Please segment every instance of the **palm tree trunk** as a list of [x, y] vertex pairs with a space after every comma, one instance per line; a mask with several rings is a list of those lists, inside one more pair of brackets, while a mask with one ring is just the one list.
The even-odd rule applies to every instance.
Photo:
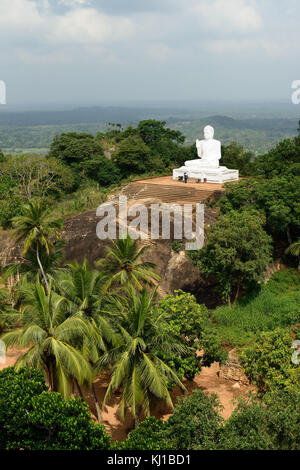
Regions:
[[79, 394], [82, 399], [83, 401], [84, 399], [83, 394], [80, 386], [76, 378], [74, 380], [75, 383]]
[[102, 418], [100, 406], [97, 397], [96, 390], [93, 382], [92, 385], [92, 390], [94, 398], [95, 405], [96, 409], [98, 422], [102, 422]]
[[52, 360], [50, 359], [48, 363], [48, 372], [49, 384], [51, 392], [55, 391], [54, 376], [54, 370]]
[[39, 248], [37, 243], [37, 248], [36, 252], [37, 256], [37, 260], [42, 274], [45, 284], [47, 292], [49, 293], [49, 286], [48, 281], [46, 276], [42, 265], [40, 260], [39, 253]]
[[134, 429], [135, 429], [139, 426], [140, 422], [140, 418], [141, 408], [140, 406], [137, 411], [136, 415], [134, 419]]

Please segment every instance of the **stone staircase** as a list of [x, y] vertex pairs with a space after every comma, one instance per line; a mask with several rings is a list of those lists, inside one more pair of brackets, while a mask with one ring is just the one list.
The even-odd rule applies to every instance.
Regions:
[[201, 189], [201, 184], [199, 189], [182, 184], [182, 187], [167, 185], [153, 184], [145, 182], [133, 182], [123, 189], [122, 194], [128, 197], [128, 199], [157, 199], [164, 203], [174, 203], [189, 204], [203, 202], [209, 197], [213, 195], [215, 191], [213, 190]]

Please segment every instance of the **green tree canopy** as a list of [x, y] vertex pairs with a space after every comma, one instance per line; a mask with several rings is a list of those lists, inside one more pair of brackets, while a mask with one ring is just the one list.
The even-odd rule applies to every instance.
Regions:
[[145, 143], [151, 147], [156, 144], [160, 141], [164, 139], [169, 141], [173, 141], [179, 143], [184, 143], [185, 138], [180, 131], [176, 131], [165, 127], [166, 123], [165, 121], [149, 120], [143, 120], [138, 124], [137, 130], [139, 134]]
[[25, 200], [29, 201], [35, 197], [43, 197], [63, 192], [70, 192], [75, 188], [76, 184], [72, 171], [64, 164], [55, 158], [47, 158], [32, 154], [26, 154], [24, 155], [13, 155], [2, 164], [0, 166], [0, 198], [1, 196], [1, 186], [7, 181], [12, 181], [11, 187], [17, 186], [18, 194]]
[[102, 450], [111, 448], [110, 439], [103, 426], [94, 423], [91, 419], [87, 404], [80, 399], [64, 400], [59, 393], [48, 392], [42, 374], [34, 369], [21, 368], [17, 373], [13, 368], [7, 368], [0, 372], [0, 450]]
[[88, 177], [94, 180], [102, 186], [108, 186], [119, 183], [122, 176], [121, 171], [116, 164], [107, 158], [103, 155], [99, 155], [92, 158], [83, 162], [82, 166], [85, 172]]
[[[188, 293], [181, 291], [175, 291], [175, 293], [166, 296], [159, 302], [157, 310], [161, 318], [165, 320], [168, 328], [172, 333], [182, 337], [189, 351], [189, 355], [182, 357], [178, 354], [172, 357], [163, 356], [164, 360], [168, 360], [168, 364], [174, 369], [180, 378], [184, 377], [189, 380], [193, 380], [195, 376], [200, 373], [202, 366], [209, 366], [214, 362], [218, 362], [222, 363], [227, 357], [227, 353], [223, 350], [220, 342], [211, 326], [209, 319], [209, 312], [205, 305], [198, 304], [194, 296]], [[203, 353], [199, 354], [200, 349]]]
[[233, 294], [235, 304], [239, 297], [241, 289], [245, 289], [261, 280], [263, 273], [271, 259], [272, 248], [271, 247], [271, 238], [264, 230], [265, 219], [261, 214], [247, 210], [245, 211], [232, 211], [227, 214], [220, 217], [214, 225], [210, 227], [207, 236], [207, 241], [203, 248], [198, 252], [192, 254], [193, 261], [199, 266], [201, 274], [208, 276], [213, 275], [218, 280], [218, 289], [224, 298], [228, 299], [230, 304]]
[[220, 164], [230, 168], [239, 170], [240, 174], [243, 176], [248, 176], [253, 174], [254, 170], [253, 165], [254, 155], [252, 152], [245, 150], [243, 146], [238, 144], [237, 142], [233, 142], [226, 146], [222, 146], [222, 158]]
[[56, 158], [71, 166], [77, 170], [82, 171], [82, 163], [95, 157], [103, 154], [103, 150], [99, 139], [95, 138], [92, 134], [71, 132], [69, 133], [63, 133], [55, 137], [52, 142], [48, 156]]
[[122, 442], [119, 447], [121, 450], [170, 450], [171, 446], [164, 437], [165, 424], [162, 420], [158, 420], [153, 417], [149, 417], [144, 420], [138, 427], [130, 432], [126, 441]]
[[292, 331], [288, 329], [282, 329], [278, 328], [273, 331], [266, 332], [262, 332], [257, 339], [256, 343], [252, 347], [248, 348], [242, 353], [241, 358], [242, 364], [246, 374], [251, 382], [255, 384], [261, 394], [273, 389], [290, 390], [300, 391], [300, 365], [293, 364], [292, 359], [292, 355], [293, 351], [292, 346], [293, 340], [294, 342]]
[[276, 177], [266, 181], [251, 179], [242, 180], [237, 184], [230, 184], [226, 185], [226, 193], [219, 203], [222, 214], [226, 214], [232, 210], [257, 209], [264, 213], [266, 218], [266, 230], [273, 236], [284, 234], [289, 244], [297, 240], [300, 234], [300, 177], [293, 177], [284, 176], [280, 177]]
[[151, 154], [150, 148], [146, 145], [140, 137], [136, 136], [129, 136], [120, 142], [117, 152], [113, 156], [112, 160], [118, 167], [121, 171], [123, 176], [127, 176], [131, 174], [141, 174], [146, 172], [152, 167], [150, 158]]
[[300, 152], [299, 137], [294, 139], [287, 139], [278, 143], [276, 147], [270, 150], [267, 154], [259, 156], [255, 160], [256, 174], [269, 178], [276, 176], [281, 176], [285, 174], [295, 175], [300, 173]]

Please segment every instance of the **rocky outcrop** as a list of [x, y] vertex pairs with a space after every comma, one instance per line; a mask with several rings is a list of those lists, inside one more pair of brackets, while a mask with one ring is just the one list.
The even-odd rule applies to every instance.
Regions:
[[[158, 291], [159, 295], [163, 296], [176, 290], [181, 289], [194, 294], [199, 303], [205, 303], [209, 308], [213, 308], [221, 302], [215, 293], [213, 279], [202, 279], [198, 269], [192, 262], [187, 252], [183, 249], [178, 253], [172, 249], [174, 226], [174, 214], [170, 212], [170, 239], [166, 240], [161, 238], [157, 240], [147, 239], [140, 242], [141, 245], [147, 245], [148, 249], [144, 257], [144, 261], [151, 261], [157, 265], [157, 270], [162, 279]], [[215, 191], [215, 185], [206, 185], [202, 186], [194, 185], [187, 186], [178, 184], [164, 177], [158, 183], [148, 180], [130, 183], [124, 186], [117, 191], [110, 194], [107, 200], [115, 206], [117, 215], [116, 227], [119, 234], [118, 202], [120, 194], [128, 198], [128, 208], [134, 204], [143, 204], [149, 209], [153, 203], [162, 204], [193, 204], [197, 202], [204, 202], [208, 199], [217, 198], [224, 190]], [[64, 261], [76, 260], [81, 263], [85, 258], [92, 264], [97, 260], [105, 256], [107, 246], [111, 244], [109, 240], [98, 240], [96, 233], [96, 228], [100, 218], [96, 216], [96, 209], [73, 216], [65, 220], [62, 237], [66, 242]], [[10, 233], [4, 231], [0, 234], [1, 246], [1, 266], [19, 260], [21, 256], [21, 248], [10, 237]], [[205, 212], [205, 229], [215, 223], [219, 210], [206, 207]], [[148, 216], [148, 231], [150, 235], [151, 218]]]
[[[183, 250], [177, 253], [172, 249], [173, 236], [173, 220], [171, 215], [171, 240], [146, 240], [140, 242], [141, 246], [146, 244], [148, 248], [144, 257], [144, 261], [151, 261], [157, 265], [157, 270], [162, 279], [158, 291], [159, 295], [163, 296], [178, 289], [182, 289], [194, 293], [201, 302], [205, 301], [209, 291], [208, 282], [200, 277], [198, 267], [194, 266], [187, 253]], [[66, 219], [65, 222], [62, 237], [66, 242], [64, 261], [76, 260], [81, 263], [86, 257], [92, 265], [96, 260], [105, 256], [106, 250], [111, 241], [107, 240], [103, 241], [97, 238], [96, 229], [98, 223], [100, 219], [96, 216], [96, 210], [91, 210]], [[3, 232], [0, 234], [1, 246], [1, 265], [3, 266], [11, 262], [15, 262], [21, 259], [21, 246], [16, 244], [14, 240], [10, 238], [10, 232]], [[142, 203], [149, 207], [153, 203], [161, 203], [161, 200], [147, 197], [147, 199], [136, 199], [129, 201], [128, 205], [132, 204]], [[214, 222], [215, 218], [215, 214], [208, 208], [205, 216], [207, 225]], [[208, 303], [208, 306], [214, 306], [217, 301], [214, 294]], [[115, 195], [110, 202], [115, 203], [117, 208], [117, 198], [119, 194]], [[118, 210], [117, 212], [117, 234], [119, 229]]]
[[[173, 239], [169, 240], [147, 240], [139, 242], [141, 246], [146, 245], [148, 248], [144, 256], [144, 260], [155, 263], [157, 267], [157, 271], [162, 279], [159, 288], [158, 293], [162, 296], [180, 289], [189, 291], [192, 286], [193, 290], [199, 284], [207, 285], [207, 282], [201, 279], [199, 271], [193, 264], [187, 253], [183, 251], [176, 253], [172, 248]], [[96, 211], [90, 211], [66, 220], [62, 236], [66, 240], [65, 257], [65, 261], [75, 259], [81, 263], [85, 257], [91, 263], [105, 256], [106, 248], [111, 244], [109, 240], [102, 241], [97, 238], [96, 231], [96, 227], [99, 220], [96, 216]], [[146, 206], [150, 204], [150, 201], [140, 200], [135, 202], [143, 202]], [[117, 234], [119, 230], [119, 221], [117, 217]], [[172, 219], [171, 221], [171, 234], [172, 232]]]
[[218, 372], [219, 377], [239, 383], [245, 385], [249, 385], [249, 381], [244, 373], [242, 368], [239, 362], [237, 353], [234, 349], [228, 352], [228, 359], [225, 365], [221, 367], [219, 373]]
[[264, 283], [267, 283], [276, 272], [281, 271], [283, 267], [282, 265], [282, 261], [280, 259], [276, 259], [278, 260], [275, 260], [271, 263], [269, 265], [266, 270], [264, 277]]

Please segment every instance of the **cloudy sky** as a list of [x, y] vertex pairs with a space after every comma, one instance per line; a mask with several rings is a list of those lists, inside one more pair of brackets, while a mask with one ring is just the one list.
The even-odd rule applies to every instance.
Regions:
[[0, 80], [6, 81], [8, 102], [15, 103], [27, 102], [84, 103], [100, 103], [221, 100], [260, 100], [289, 101], [292, 81], [300, 78], [300, 0], [294, 0], [0, 0]]

